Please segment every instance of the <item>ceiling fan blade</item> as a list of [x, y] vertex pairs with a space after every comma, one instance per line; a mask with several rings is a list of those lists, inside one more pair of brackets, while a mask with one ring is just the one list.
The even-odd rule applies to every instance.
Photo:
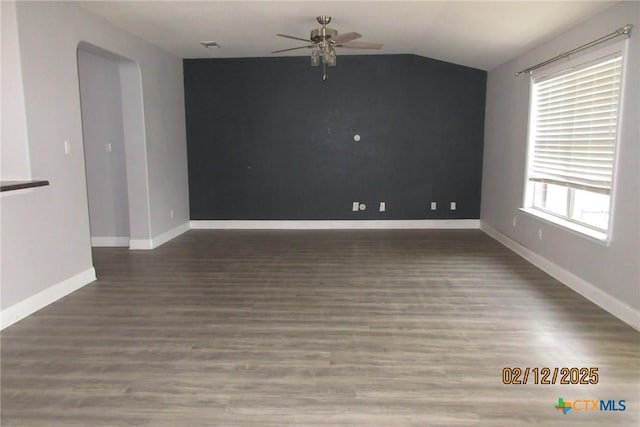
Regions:
[[355, 32], [348, 32], [350, 33], [345, 33], [336, 35], [336, 36], [331, 38], [330, 41], [336, 44], [340, 44], [349, 42], [358, 38], [362, 37], [363, 36]]
[[274, 51], [271, 53], [279, 53], [289, 51], [306, 48], [311, 48], [316, 46], [314, 45], [305, 45], [307, 46], [303, 46], [291, 48], [279, 50]]
[[360, 42], [348, 42], [350, 43], [339, 44], [335, 45], [335, 47], [355, 49], [381, 49], [384, 45], [380, 43]]
[[311, 42], [311, 40], [309, 39], [300, 38], [300, 37], [291, 36], [283, 34], [277, 34], [277, 36], [278, 36], [291, 39], [308, 42]]

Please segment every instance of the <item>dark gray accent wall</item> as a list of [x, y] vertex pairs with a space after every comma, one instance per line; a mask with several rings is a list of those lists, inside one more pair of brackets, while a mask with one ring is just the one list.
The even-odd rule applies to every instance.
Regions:
[[[338, 56], [338, 66], [329, 68], [329, 81], [321, 81], [321, 69], [310, 67], [307, 57], [232, 59], [184, 59], [184, 68], [191, 219], [440, 219], [479, 218], [482, 168], [486, 72], [413, 55], [373, 55], [369, 56]], [[352, 212], [352, 201], [366, 203], [366, 211]], [[431, 200], [439, 202], [437, 211], [428, 210]], [[387, 212], [378, 212], [379, 201], [386, 202]], [[457, 211], [449, 210], [450, 201], [457, 201]], [[362, 138], [354, 143], [355, 133]]]

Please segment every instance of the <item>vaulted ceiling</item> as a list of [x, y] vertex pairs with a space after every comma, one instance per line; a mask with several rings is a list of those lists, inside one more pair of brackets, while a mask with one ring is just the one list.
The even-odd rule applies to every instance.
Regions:
[[[360, 40], [385, 43], [380, 51], [342, 49], [338, 54], [382, 54], [411, 53], [481, 69], [489, 70], [591, 17], [616, 3], [609, 1], [525, 1], [521, 2], [497, 1], [250, 1], [97, 1], [80, 3], [83, 7], [131, 33], [183, 58], [208, 58], [261, 57], [307, 55], [308, 51], [304, 49], [273, 55], [271, 51], [304, 45], [304, 42], [278, 37], [277, 32], [308, 39], [310, 30], [319, 26], [314, 17], [328, 14], [333, 17], [330, 26], [340, 33], [354, 31], [364, 35]], [[200, 41], [216, 41], [221, 48], [207, 49], [200, 45]]]

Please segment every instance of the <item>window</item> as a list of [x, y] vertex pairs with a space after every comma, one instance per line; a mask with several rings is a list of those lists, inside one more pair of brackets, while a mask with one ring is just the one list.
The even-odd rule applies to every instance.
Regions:
[[579, 231], [594, 231], [593, 235], [606, 237], [608, 232], [616, 145], [617, 141], [622, 74], [622, 51], [619, 47], [617, 52], [600, 55], [597, 59], [566, 65], [562, 70], [532, 78], [529, 154], [526, 189], [525, 208], [530, 208], [530, 212], [549, 218], [559, 219], [559, 223]]

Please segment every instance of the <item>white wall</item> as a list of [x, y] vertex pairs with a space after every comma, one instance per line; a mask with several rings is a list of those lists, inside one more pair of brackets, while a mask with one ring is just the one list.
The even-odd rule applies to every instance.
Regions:
[[0, 162], [0, 180], [14, 180], [27, 179], [31, 178], [26, 128], [26, 121], [20, 59], [19, 55], [18, 36], [15, 3], [2, 1], [0, 5], [1, 25], [1, 60], [2, 68], [0, 73], [1, 83], [1, 134], [0, 147], [1, 151]]
[[[488, 77], [481, 222], [591, 285], [607, 299], [613, 302], [610, 306], [640, 314], [640, 143], [640, 2], [627, 2], [618, 4], [551, 41], [489, 72]], [[525, 76], [514, 77], [515, 72], [595, 39], [629, 23], [635, 26], [628, 47], [625, 92], [623, 96], [623, 114], [620, 131], [619, 158], [615, 180], [614, 214], [610, 245], [605, 245], [520, 212], [522, 205], [525, 174], [529, 95], [529, 78]], [[539, 241], [537, 229], [542, 229], [543, 238]], [[517, 226], [511, 224], [515, 215]]]
[[[125, 238], [127, 248], [129, 237], [129, 212], [123, 124], [123, 115], [119, 63], [79, 49], [78, 54], [78, 68], [80, 83], [83, 134], [91, 233], [92, 241], [96, 238]], [[112, 151], [107, 150], [107, 143]]]
[[[32, 173], [34, 177], [51, 180], [50, 186], [4, 198], [2, 202], [2, 271], [0, 295], [4, 326], [9, 313], [28, 314], [30, 301], [44, 301], [40, 297], [62, 284], [68, 289], [73, 278], [86, 281], [92, 268], [86, 182], [82, 138], [81, 115], [77, 63], [77, 50], [79, 42], [86, 42], [131, 59], [139, 66], [144, 104], [144, 124], [137, 124], [145, 130], [145, 147], [148, 165], [139, 164], [137, 170], [148, 171], [148, 208], [151, 221], [143, 238], [152, 239], [178, 228], [183, 229], [188, 222], [188, 194], [182, 66], [180, 59], [111, 25], [70, 2], [20, 2], [16, 4], [19, 47], [22, 70], [28, 141]], [[70, 141], [71, 153], [64, 155], [63, 140]], [[170, 208], [175, 210], [174, 219], [169, 216]]]

